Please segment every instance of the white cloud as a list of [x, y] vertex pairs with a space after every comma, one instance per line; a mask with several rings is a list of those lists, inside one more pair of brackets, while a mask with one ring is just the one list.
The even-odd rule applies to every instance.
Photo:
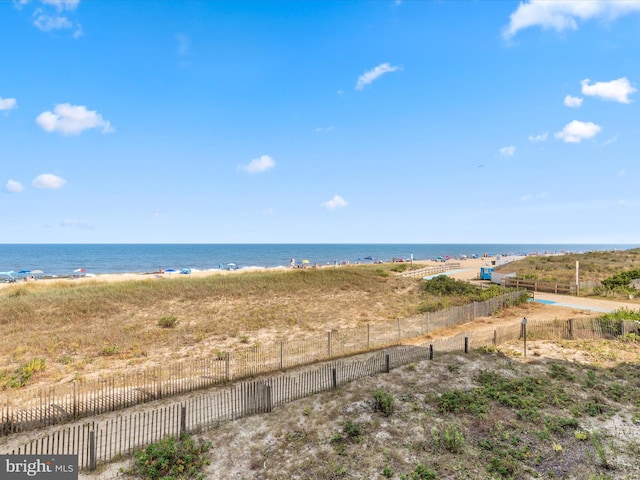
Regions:
[[631, 100], [627, 97], [638, 90], [630, 85], [630, 81], [625, 77], [608, 82], [597, 82], [591, 85], [589, 79], [581, 80], [582, 90], [582, 94], [590, 96], [596, 96], [605, 100], [609, 100], [627, 104], [631, 103]]
[[640, 1], [636, 0], [558, 0], [554, 1], [544, 0], [531, 0], [527, 2], [521, 2], [518, 7], [510, 16], [510, 24], [503, 29], [503, 37], [507, 39], [512, 38], [518, 31], [538, 25], [544, 29], [553, 29], [559, 32], [566, 30], [577, 30], [579, 21], [585, 21], [593, 19], [598, 19], [606, 21], [611, 21], [628, 14], [640, 12]]
[[617, 172], [618, 176], [619, 176], [623, 177], [627, 175], [627, 173], [625, 169], [621, 169]]
[[94, 227], [86, 222], [80, 220], [74, 219], [63, 219], [60, 223], [61, 228], [62, 227], [74, 227], [84, 229], [93, 229]]
[[48, 32], [54, 30], [73, 28], [73, 24], [67, 17], [61, 16], [51, 16], [46, 14], [42, 12], [43, 11], [39, 9], [34, 12], [34, 20], [33, 24], [40, 30], [44, 32]]
[[110, 133], [114, 131], [109, 121], [104, 120], [102, 116], [95, 111], [90, 111], [84, 106], [75, 106], [68, 103], [55, 105], [53, 112], [49, 111], [43, 112], [36, 118], [36, 122], [47, 132], [58, 132], [67, 135], [77, 135], [85, 130], [95, 128], [102, 128], [102, 133]]
[[319, 127], [315, 129], [315, 132], [318, 133], [322, 133], [331, 132], [335, 128], [332, 126], [328, 127]]
[[8, 111], [13, 109], [17, 107], [17, 102], [15, 98], [4, 98], [0, 97], [0, 111]]
[[57, 10], [61, 11], [64, 10], [75, 10], [79, 4], [81, 0], [40, 0], [43, 4], [55, 6]]
[[532, 142], [543, 142], [547, 140], [548, 136], [548, 132], [546, 132], [535, 136], [531, 135], [528, 138], [528, 140]]
[[48, 173], [42, 174], [35, 178], [32, 183], [33, 187], [41, 189], [56, 189], [61, 188], [65, 183], [66, 185], [66, 180], [53, 174]]
[[390, 65], [389, 63], [383, 63], [370, 70], [366, 72], [358, 78], [357, 83], [355, 87], [356, 90], [363, 90], [365, 86], [369, 85], [375, 80], [381, 76], [387, 73], [392, 72], [399, 70], [399, 67]]
[[24, 189], [23, 185], [20, 182], [9, 179], [6, 183], [4, 188], [6, 192], [13, 193], [18, 193], [23, 191]]
[[515, 154], [516, 148], [515, 146], [507, 146], [500, 149], [500, 154], [506, 157], [511, 157]]
[[562, 131], [555, 134], [555, 137], [562, 140], [566, 143], [579, 143], [583, 140], [592, 138], [599, 133], [602, 129], [600, 126], [591, 122], [583, 122], [575, 120], [565, 126]]
[[583, 98], [579, 97], [574, 97], [570, 95], [566, 95], [564, 99], [564, 105], [571, 108], [577, 108], [581, 106], [583, 102]]
[[[70, 29], [74, 29], [72, 37], [76, 39], [83, 35], [81, 24], [75, 22], [62, 12], [71, 12], [75, 10], [79, 4], [81, 0], [39, 0], [45, 6], [42, 8], [36, 8], [33, 13], [33, 24], [40, 30], [44, 32], [49, 32], [57, 30]], [[21, 2], [22, 6], [28, 2]]]
[[240, 169], [252, 174], [255, 173], [260, 173], [270, 169], [274, 168], [276, 164], [274, 160], [270, 156], [266, 155], [262, 155], [261, 157], [254, 159], [248, 164], [242, 167]]
[[341, 196], [336, 194], [332, 199], [322, 204], [323, 207], [328, 210], [334, 210], [338, 208], [343, 208], [347, 206], [348, 206], [348, 202], [342, 197]]

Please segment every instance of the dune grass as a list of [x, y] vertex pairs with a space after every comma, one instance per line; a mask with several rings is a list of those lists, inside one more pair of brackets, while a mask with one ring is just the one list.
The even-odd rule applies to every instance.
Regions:
[[519, 278], [531, 280], [558, 282], [575, 282], [576, 261], [579, 261], [579, 273], [581, 282], [599, 282], [620, 271], [636, 269], [640, 268], [640, 248], [627, 250], [594, 252], [578, 254], [573, 254], [546, 256], [529, 256], [525, 258], [496, 268], [499, 273], [516, 272]]
[[[43, 358], [47, 368], [38, 373], [39, 379], [59, 380], [105, 368], [118, 368], [232, 349], [234, 345], [254, 343], [259, 331], [276, 339], [300, 337], [314, 332], [376, 323], [415, 315], [420, 301], [419, 280], [388, 275], [388, 268], [369, 266], [350, 267], [279, 271], [251, 272], [220, 276], [162, 279], [152, 278], [119, 282], [39, 282], [20, 284], [0, 290], [0, 324], [3, 334], [0, 340], [0, 371], [14, 372], [23, 363], [35, 358]], [[171, 329], [165, 326], [167, 317], [172, 319]]]

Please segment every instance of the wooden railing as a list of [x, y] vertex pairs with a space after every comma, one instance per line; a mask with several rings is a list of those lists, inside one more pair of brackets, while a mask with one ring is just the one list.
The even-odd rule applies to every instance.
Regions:
[[502, 280], [503, 286], [542, 292], [551, 293], [562, 294], [577, 295], [577, 285], [573, 283], [546, 282], [533, 280], [524, 280], [511, 277], [504, 277]]
[[398, 276], [405, 277], [410, 277], [427, 276], [448, 271], [460, 269], [462, 264], [458, 263], [443, 263], [442, 265], [430, 266], [418, 269], [405, 271], [398, 274]]

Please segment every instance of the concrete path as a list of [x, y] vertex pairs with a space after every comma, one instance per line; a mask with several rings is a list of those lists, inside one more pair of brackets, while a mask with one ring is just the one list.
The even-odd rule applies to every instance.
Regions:
[[547, 293], [539, 292], [535, 292], [534, 301], [545, 304], [559, 307], [563, 307], [595, 311], [607, 313], [623, 308], [634, 310], [640, 310], [640, 304], [620, 301], [595, 299], [588, 297], [580, 297]]

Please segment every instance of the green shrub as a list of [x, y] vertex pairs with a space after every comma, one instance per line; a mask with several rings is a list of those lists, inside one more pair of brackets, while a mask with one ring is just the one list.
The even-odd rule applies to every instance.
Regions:
[[374, 411], [381, 412], [385, 416], [389, 416], [393, 413], [394, 409], [394, 397], [389, 393], [379, 390], [373, 391], [374, 407]]
[[633, 279], [640, 279], [640, 269], [635, 270], [631, 270], [620, 272], [606, 279], [601, 282], [607, 289], [614, 290], [620, 287], [628, 287]]
[[0, 371], [0, 390], [7, 388], [20, 388], [26, 386], [35, 373], [46, 371], [46, 360], [43, 358], [35, 358], [20, 364], [13, 373], [9, 373], [9, 371], [5, 370]]
[[131, 470], [123, 472], [132, 475], [136, 475], [144, 479], [153, 480], [190, 479], [194, 478], [205, 479], [204, 475], [200, 473], [203, 467], [209, 463], [204, 454], [212, 447], [211, 442], [202, 442], [198, 444], [188, 435], [184, 435], [178, 440], [173, 437], [151, 444], [142, 450], [135, 452], [135, 463]]
[[100, 355], [103, 356], [113, 356], [117, 354], [120, 348], [116, 345], [106, 345], [105, 347], [104, 345], [100, 351]]
[[424, 466], [422, 464], [418, 464], [413, 471], [408, 474], [404, 474], [400, 475], [400, 480], [436, 480], [436, 473], [433, 471], [428, 469]]
[[350, 440], [355, 441], [359, 441], [361, 436], [361, 429], [359, 425], [350, 421], [347, 421], [344, 426], [344, 432]]
[[443, 392], [435, 401], [440, 411], [444, 413], [451, 413], [468, 412], [475, 416], [481, 417], [487, 414], [489, 410], [488, 400], [479, 389], [465, 390], [456, 389]]
[[390, 270], [394, 272], [403, 272], [407, 270], [409, 266], [409, 264], [405, 263], [400, 263], [400, 264], [393, 266]]
[[175, 327], [178, 323], [178, 319], [177, 317], [172, 315], [167, 315], [169, 316], [164, 316], [159, 319], [157, 323], [158, 326], [162, 328], [171, 328]]
[[551, 365], [549, 374], [552, 378], [556, 379], [560, 379], [560, 378], [569, 380], [573, 381], [576, 377], [570, 373], [566, 366], [555, 363]]
[[456, 425], [452, 423], [447, 426], [442, 436], [443, 440], [444, 447], [448, 450], [453, 453], [458, 453], [462, 451], [464, 447], [465, 443], [465, 438], [463, 434], [458, 430]]

